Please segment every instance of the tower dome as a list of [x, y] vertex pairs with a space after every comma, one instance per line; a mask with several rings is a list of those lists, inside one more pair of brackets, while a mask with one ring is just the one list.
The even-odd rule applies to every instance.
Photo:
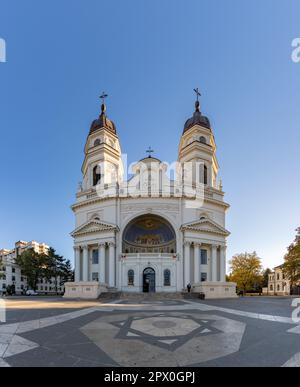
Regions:
[[101, 113], [98, 119], [94, 120], [91, 125], [89, 134], [91, 134], [97, 130], [103, 128], [104, 128], [110, 131], [114, 134], [116, 135], [116, 127], [114, 123], [114, 122], [107, 118], [105, 113], [106, 111], [106, 107], [104, 103], [102, 103], [101, 108]]
[[187, 120], [184, 126], [183, 134], [189, 130], [191, 128], [196, 125], [199, 125], [204, 127], [208, 129], [211, 129], [211, 127], [209, 119], [205, 116], [201, 114], [200, 109], [200, 104], [198, 100], [197, 100], [195, 104], [195, 111], [192, 117]]

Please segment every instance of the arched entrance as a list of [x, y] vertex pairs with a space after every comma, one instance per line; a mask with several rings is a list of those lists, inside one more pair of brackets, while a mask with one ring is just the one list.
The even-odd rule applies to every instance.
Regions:
[[155, 271], [153, 268], [149, 267], [150, 268], [146, 268], [143, 273], [143, 292], [146, 293], [151, 293], [155, 292]]

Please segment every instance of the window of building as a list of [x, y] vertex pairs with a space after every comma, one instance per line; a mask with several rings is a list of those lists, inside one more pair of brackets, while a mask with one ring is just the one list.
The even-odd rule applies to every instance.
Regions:
[[24, 282], [24, 278], [22, 277], [20, 278], [21, 282]]
[[164, 286], [171, 286], [171, 273], [169, 269], [165, 269], [164, 272]]
[[207, 273], [201, 273], [201, 282], [206, 282], [207, 280]]
[[130, 269], [128, 272], [128, 286], [134, 286], [134, 270]]
[[92, 264], [98, 264], [99, 262], [98, 249], [94, 249], [92, 252]]
[[207, 167], [208, 166], [204, 165], [204, 184], [207, 185], [208, 181], [208, 172]]
[[16, 280], [14, 275], [13, 277], [12, 275], [12, 281], [15, 281]]
[[201, 265], [207, 265], [207, 250], [203, 249], [201, 249]]
[[98, 272], [93, 272], [92, 275], [92, 281], [99, 282], [99, 276]]
[[6, 289], [6, 284], [4, 282], [2, 285], [2, 289]]
[[280, 291], [280, 285], [278, 283], [277, 287], [277, 291]]
[[5, 280], [6, 280], [6, 275], [2, 275], [2, 279]]
[[15, 268], [12, 268], [12, 273], [15, 273]]
[[100, 182], [101, 178], [101, 170], [99, 165], [96, 165], [93, 169], [93, 186], [95, 186]]
[[277, 280], [280, 280], [280, 275], [281, 274], [277, 273]]
[[273, 291], [273, 285], [271, 283], [270, 287], [270, 291]]
[[101, 140], [100, 139], [96, 139], [94, 143], [94, 146], [97, 146], [101, 144]]
[[204, 144], [206, 144], [206, 138], [203, 136], [200, 137], [200, 142]]

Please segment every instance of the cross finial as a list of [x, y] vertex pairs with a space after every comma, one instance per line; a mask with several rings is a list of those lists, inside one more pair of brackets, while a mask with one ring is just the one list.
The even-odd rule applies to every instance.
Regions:
[[151, 155], [154, 151], [151, 147], [150, 145], [149, 147], [146, 151], [147, 154], [148, 152], [149, 156], [147, 157], [151, 158], [152, 156]]
[[201, 94], [198, 88], [194, 89], [195, 94], [196, 92], [196, 97], [197, 99], [195, 103], [196, 112], [197, 110], [199, 113], [200, 109], [199, 96], [201, 96]]
[[195, 92], [197, 97], [197, 101], [199, 101], [199, 96], [201, 96], [201, 94], [199, 90], [199, 88], [195, 88], [197, 89], [194, 89], [194, 93]]
[[104, 113], [106, 109], [105, 102], [105, 100], [108, 96], [104, 91], [101, 96], [98, 98], [102, 99], [102, 103], [101, 108], [102, 113]]
[[101, 96], [98, 98], [102, 99], [102, 102], [104, 105], [105, 101], [105, 100], [108, 96], [104, 91]]

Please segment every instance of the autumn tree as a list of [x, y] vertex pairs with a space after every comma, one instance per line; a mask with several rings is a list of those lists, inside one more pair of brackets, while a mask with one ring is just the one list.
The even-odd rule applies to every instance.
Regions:
[[237, 288], [245, 292], [261, 286], [262, 280], [262, 270], [261, 259], [257, 256], [256, 252], [250, 253], [244, 252], [246, 253], [237, 254], [233, 256], [230, 262], [231, 273], [230, 274], [230, 280], [237, 283]]
[[288, 248], [287, 254], [284, 256], [283, 272], [290, 283], [290, 287], [292, 291], [294, 286], [298, 284], [300, 280], [300, 227], [296, 229], [297, 234], [294, 241]]

